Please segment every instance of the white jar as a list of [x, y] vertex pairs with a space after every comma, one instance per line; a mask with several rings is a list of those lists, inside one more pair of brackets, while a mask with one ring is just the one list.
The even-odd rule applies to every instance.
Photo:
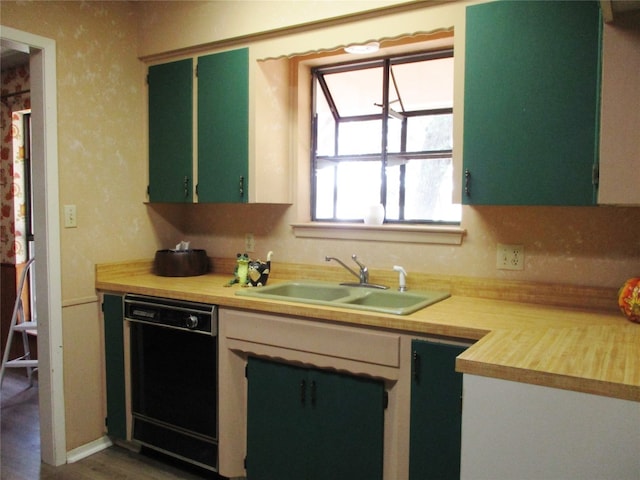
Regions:
[[382, 204], [369, 205], [371, 206], [366, 207], [365, 212], [363, 218], [365, 224], [370, 225], [382, 225], [384, 221], [385, 215], [385, 210]]

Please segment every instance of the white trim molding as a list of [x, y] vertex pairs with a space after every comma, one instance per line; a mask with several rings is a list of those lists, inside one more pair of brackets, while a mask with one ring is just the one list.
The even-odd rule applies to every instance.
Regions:
[[428, 244], [460, 245], [467, 231], [458, 226], [407, 225], [392, 224], [380, 225], [367, 225], [355, 223], [343, 223], [312, 222], [292, 224], [294, 235], [299, 238], [316, 238], [346, 240], [364, 240], [382, 242]]
[[67, 452], [67, 463], [74, 463], [112, 446], [113, 444], [108, 436], [104, 436], [93, 441], [81, 446]]

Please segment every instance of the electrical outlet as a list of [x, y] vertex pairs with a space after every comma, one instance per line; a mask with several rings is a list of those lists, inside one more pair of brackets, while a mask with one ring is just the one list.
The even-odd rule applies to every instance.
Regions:
[[524, 270], [524, 246], [520, 245], [515, 245], [497, 244], [497, 268], [505, 270]]
[[64, 228], [76, 228], [77, 224], [76, 205], [64, 205]]
[[255, 241], [254, 236], [252, 233], [249, 233], [245, 234], [245, 251], [249, 253], [250, 252], [254, 252], [255, 248]]

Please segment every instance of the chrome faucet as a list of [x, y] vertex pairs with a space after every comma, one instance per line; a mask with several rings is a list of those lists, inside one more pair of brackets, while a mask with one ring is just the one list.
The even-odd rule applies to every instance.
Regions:
[[369, 284], [369, 275], [368, 268], [359, 261], [354, 253], [351, 258], [358, 265], [359, 269], [359, 273], [353, 269], [348, 266], [339, 259], [335, 257], [326, 256], [324, 260], [328, 262], [332, 260], [336, 261], [338, 263], [353, 275], [359, 279], [359, 283], [342, 283], [342, 285], [353, 286], [359, 286], [373, 288], [383, 289], [387, 289], [388, 287], [381, 285]]
[[354, 253], [351, 258], [356, 262], [360, 269], [360, 273], [357, 273], [351, 268], [344, 263], [339, 259], [334, 257], [326, 256], [324, 260], [328, 262], [332, 260], [336, 261], [357, 278], [358, 278], [361, 284], [365, 284], [368, 283], [368, 268], [362, 264], [357, 260], [357, 257]]

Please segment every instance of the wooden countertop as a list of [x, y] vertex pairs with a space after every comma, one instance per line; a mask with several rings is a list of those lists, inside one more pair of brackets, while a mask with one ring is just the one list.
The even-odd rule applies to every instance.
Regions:
[[[535, 304], [459, 295], [454, 292], [450, 298], [407, 316], [400, 316], [235, 296], [239, 286], [224, 287], [232, 276], [213, 273], [195, 277], [162, 277], [151, 274], [151, 261], [140, 261], [100, 265], [96, 266], [96, 289], [105, 292], [142, 294], [216, 304], [221, 306], [377, 328], [388, 329], [421, 335], [437, 335], [478, 341], [457, 358], [456, 368], [460, 372], [577, 391], [636, 401], [640, 401], [640, 324], [631, 323], [613, 309], [604, 310]], [[274, 277], [270, 283], [280, 281]]]

